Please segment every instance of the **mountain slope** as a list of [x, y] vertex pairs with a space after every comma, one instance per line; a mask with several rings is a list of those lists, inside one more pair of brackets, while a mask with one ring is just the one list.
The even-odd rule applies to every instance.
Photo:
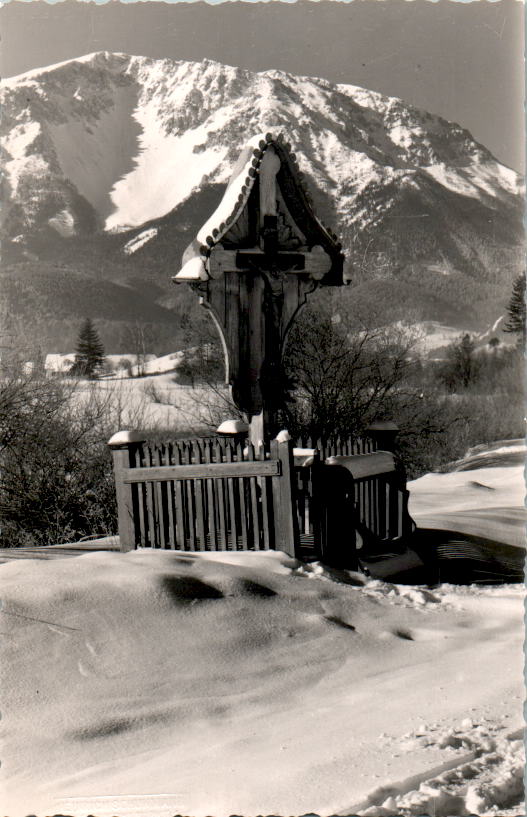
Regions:
[[6, 185], [4, 257], [12, 276], [21, 262], [37, 265], [42, 261], [71, 268], [80, 264], [83, 275], [129, 285], [131, 277], [149, 280], [160, 288], [164, 305], [174, 305], [178, 298], [168, 281], [179, 265], [181, 252], [220, 197], [242, 145], [253, 133], [282, 130], [296, 152], [322, 220], [330, 223], [342, 239], [352, 277], [365, 300], [390, 298], [390, 309], [403, 314], [408, 299], [392, 300], [398, 284], [412, 286], [418, 318], [435, 320], [437, 298], [443, 303], [440, 319], [471, 328], [496, 319], [508, 299], [510, 284], [521, 265], [523, 236], [521, 182], [516, 173], [502, 165], [459, 126], [385, 96], [350, 85], [334, 85], [323, 79], [297, 77], [277, 70], [255, 73], [209, 61], [199, 63], [150, 59], [103, 52], [28, 73], [3, 83], [3, 150]]

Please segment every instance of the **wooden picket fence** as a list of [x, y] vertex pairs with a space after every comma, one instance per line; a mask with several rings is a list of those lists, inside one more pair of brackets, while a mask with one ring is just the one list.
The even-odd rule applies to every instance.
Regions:
[[378, 449], [378, 442], [372, 437], [364, 436], [363, 437], [345, 438], [340, 437], [327, 439], [306, 437], [300, 437], [294, 443], [294, 448], [312, 448], [318, 451], [321, 462], [324, 462], [329, 456], [347, 456], [367, 454], [372, 453]]
[[294, 555], [296, 535], [293, 527], [291, 483], [292, 461], [289, 444], [275, 441], [257, 451], [250, 443], [238, 443], [226, 438], [182, 440], [155, 444], [131, 439], [119, 445], [115, 435], [112, 444], [118, 502], [119, 532], [122, 551], [137, 547], [172, 548], [194, 551], [217, 550], [263, 550], [279, 548]]
[[293, 556], [312, 556], [330, 561], [344, 561], [353, 567], [357, 542], [367, 539], [378, 541], [399, 539], [413, 529], [407, 508], [408, 498], [404, 475], [391, 453], [378, 451], [376, 440], [369, 438], [352, 440], [279, 442], [275, 440], [257, 450], [249, 443], [220, 437], [159, 442], [145, 442], [137, 432], [119, 432], [110, 442], [113, 454], [118, 506], [119, 532], [122, 551], [138, 547], [167, 548], [192, 551], [255, 550], [279, 549]]

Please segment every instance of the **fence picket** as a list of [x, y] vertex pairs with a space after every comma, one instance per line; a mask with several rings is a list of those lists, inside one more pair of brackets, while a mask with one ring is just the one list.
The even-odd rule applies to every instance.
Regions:
[[323, 511], [321, 499], [323, 487], [320, 481], [321, 473], [320, 453], [316, 452], [313, 465], [309, 470], [309, 480], [308, 485], [309, 501], [308, 505], [309, 523], [309, 527], [306, 532], [312, 537], [312, 544], [318, 554], [321, 555], [324, 544], [323, 537], [323, 523], [322, 521]]
[[[193, 480], [184, 480], [182, 484], [183, 493], [184, 521], [185, 538], [186, 546], [190, 551], [196, 551], [195, 514], [194, 491]], [[191, 464], [191, 445], [186, 441], [182, 446], [182, 456], [184, 464]]]
[[[195, 506], [195, 519], [198, 549], [202, 551], [206, 549], [206, 523], [207, 513], [204, 498], [204, 485], [202, 479], [194, 479]], [[194, 460], [195, 464], [199, 464], [203, 462], [202, 452], [202, 448], [196, 439], [194, 446]]]
[[[167, 524], [166, 526], [168, 505], [167, 498], [167, 484], [156, 482], [155, 487], [156, 502], [158, 525], [158, 547], [165, 548], [167, 545]], [[163, 448], [162, 444], [155, 446], [153, 453], [153, 460], [158, 465], [164, 465], [163, 458]]]
[[398, 510], [397, 523], [398, 521], [397, 535], [398, 537], [402, 536], [403, 532], [403, 519], [404, 507], [403, 503], [404, 501], [404, 497], [403, 493], [400, 489], [397, 491], [398, 505]]
[[[181, 550], [186, 550], [186, 536], [183, 489], [182, 481], [173, 482], [174, 489], [175, 511], [175, 539], [176, 547]], [[173, 452], [175, 465], [180, 465], [182, 457], [180, 446], [176, 445]]]
[[[137, 486], [138, 493], [137, 497], [138, 509], [139, 544], [143, 547], [147, 546], [146, 536], [145, 513], [145, 500], [146, 484], [141, 484]], [[144, 444], [142, 444], [136, 448], [134, 457], [135, 461], [135, 467], [140, 467], [142, 464], [142, 451]]]
[[372, 499], [373, 507], [372, 507], [373, 525], [374, 531], [376, 535], [380, 535], [379, 516], [379, 478], [372, 479]]
[[306, 534], [309, 530], [309, 502], [306, 496], [307, 492], [307, 488], [305, 476], [305, 470], [297, 469], [296, 472], [296, 510], [298, 522], [299, 532], [302, 535]]
[[[246, 502], [246, 491], [247, 487], [246, 478], [240, 477], [236, 480], [239, 494], [240, 525], [241, 546], [243, 550], [248, 550], [248, 522]], [[236, 447], [236, 458], [239, 462], [243, 461], [243, 449], [241, 443], [238, 443]]]
[[[147, 482], [145, 491], [146, 509], [147, 533], [147, 539], [149, 547], [156, 547], [157, 535], [157, 524], [154, 505], [155, 501], [154, 486], [152, 482]], [[153, 467], [151, 447], [146, 443], [144, 447], [145, 456], [145, 460], [147, 467]]]
[[[167, 521], [167, 538], [165, 546], [173, 550], [176, 546], [175, 541], [174, 497], [174, 481], [171, 481], [166, 484]], [[168, 465], [172, 464], [173, 451], [172, 450], [172, 446], [169, 442], [165, 447], [165, 460]]]
[[370, 491], [370, 496], [371, 510], [370, 515], [371, 523], [371, 527], [374, 533], [377, 533], [378, 528], [377, 525], [378, 520], [377, 519], [376, 496], [376, 490], [378, 483], [378, 479], [373, 477], [370, 481], [371, 486]]
[[[260, 491], [262, 514], [262, 527], [263, 549], [268, 551], [272, 546], [272, 520], [271, 499], [268, 482], [266, 476], [258, 477], [258, 483]], [[261, 461], [265, 461], [266, 452], [262, 444], [256, 454], [257, 458]]]
[[362, 518], [365, 524], [368, 525], [368, 495], [367, 486], [365, 481], [361, 481], [361, 502]]
[[[248, 477], [250, 496], [251, 520], [251, 530], [254, 549], [261, 549], [261, 543], [260, 506], [258, 502], [258, 486], [257, 477]], [[247, 461], [252, 462], [255, 460], [255, 453], [253, 443], [248, 443], [247, 448]]]
[[[215, 480], [208, 478], [210, 479], [205, 480], [207, 496], [209, 545], [211, 550], [216, 550], [216, 507], [214, 485]], [[205, 463], [211, 463], [212, 459], [211, 443], [207, 440], [204, 444], [204, 455]]]
[[[237, 518], [235, 496], [234, 479], [229, 477], [227, 481], [228, 506], [229, 510], [229, 525], [231, 544], [231, 548], [234, 552], [237, 550], [238, 540], [238, 535]], [[233, 455], [232, 448], [230, 445], [226, 447], [226, 462], [230, 464], [233, 460]]]
[[365, 511], [366, 521], [368, 528], [372, 529], [371, 508], [371, 480], [367, 479], [364, 481], [365, 493]]
[[[225, 507], [225, 494], [224, 489], [226, 480], [220, 479], [218, 480], [213, 480], [213, 487], [216, 494], [218, 511], [219, 511], [219, 550], [227, 550], [228, 543]], [[216, 462], [220, 463], [223, 462], [222, 451], [220, 444], [217, 442], [215, 446], [215, 450]]]

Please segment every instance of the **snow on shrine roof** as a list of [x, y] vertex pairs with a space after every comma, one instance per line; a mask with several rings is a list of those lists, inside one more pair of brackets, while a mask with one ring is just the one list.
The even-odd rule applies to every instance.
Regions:
[[196, 237], [183, 253], [182, 268], [172, 280], [177, 281], [190, 281], [207, 280], [209, 276], [205, 264], [214, 246], [218, 244], [236, 222], [246, 205], [258, 174], [260, 165], [265, 152], [271, 144], [277, 149], [281, 159], [285, 159], [295, 179], [296, 187], [301, 193], [303, 209], [309, 213], [310, 220], [317, 233], [317, 243], [322, 244], [333, 256], [341, 254], [341, 246], [336, 235], [326, 226], [322, 224], [313, 211], [311, 195], [303, 182], [303, 177], [290, 146], [280, 132], [276, 138], [270, 133], [256, 135], [244, 146], [235, 165], [222, 200], [216, 210], [199, 230]]

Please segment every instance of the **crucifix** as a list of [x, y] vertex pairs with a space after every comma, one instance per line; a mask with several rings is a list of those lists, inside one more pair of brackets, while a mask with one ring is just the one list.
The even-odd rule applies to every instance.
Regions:
[[253, 141], [242, 151], [220, 205], [199, 232], [197, 238], [184, 253], [182, 270], [172, 280], [189, 283], [198, 294], [204, 307], [208, 309], [219, 331], [225, 355], [227, 383], [231, 384], [233, 401], [248, 417], [251, 441], [256, 445], [277, 432], [276, 417], [283, 396], [282, 359], [288, 332], [309, 294], [320, 285], [343, 285], [343, 256], [336, 236], [316, 218], [295, 157], [281, 135], [276, 138], [269, 134]]

